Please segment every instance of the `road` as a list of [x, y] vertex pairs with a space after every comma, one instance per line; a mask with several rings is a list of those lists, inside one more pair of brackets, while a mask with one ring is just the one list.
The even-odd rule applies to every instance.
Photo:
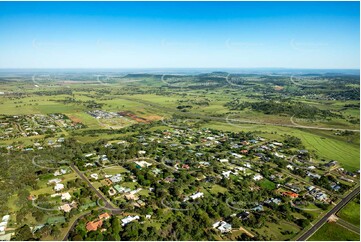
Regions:
[[[107, 210], [113, 214], [119, 214], [123, 212], [123, 210], [111, 204], [103, 194], [91, 184], [91, 183], [77, 167], [73, 164], [70, 164], [71, 167], [88, 185], [104, 203], [105, 204], [103, 208]], [[98, 204], [99, 206], [101, 205], [99, 204]]]
[[331, 215], [335, 214], [349, 202], [356, 196], [360, 193], [360, 186], [359, 186], [356, 188], [349, 194], [344, 198], [332, 209], [314, 225], [306, 232], [300, 237], [296, 240], [299, 241], [305, 241], [313, 235], [328, 219]]
[[90, 211], [88, 212], [87, 212], [84, 214], [80, 216], [75, 220], [74, 221], [70, 227], [69, 228], [67, 232], [62, 240], [63, 241], [69, 240], [68, 239], [70, 233], [73, 229], [79, 220], [87, 215], [91, 214], [91, 211]]

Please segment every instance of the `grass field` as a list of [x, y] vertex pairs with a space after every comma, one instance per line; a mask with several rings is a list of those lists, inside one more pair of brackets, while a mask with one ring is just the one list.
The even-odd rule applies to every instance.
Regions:
[[353, 201], [349, 203], [338, 213], [338, 216], [344, 220], [349, 222], [359, 227], [360, 225], [360, 204], [355, 202], [356, 201]]
[[309, 241], [357, 241], [361, 240], [359, 235], [344, 228], [334, 223], [327, 223], [321, 227], [317, 232], [310, 237]]

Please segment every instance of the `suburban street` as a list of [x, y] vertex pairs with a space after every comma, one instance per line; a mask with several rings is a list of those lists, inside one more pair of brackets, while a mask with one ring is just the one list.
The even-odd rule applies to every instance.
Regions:
[[305, 241], [315, 233], [328, 219], [331, 215], [335, 214], [341, 209], [356, 196], [360, 193], [360, 186], [359, 186], [353, 190], [353, 191], [344, 198], [342, 199], [340, 203], [339, 203], [332, 209], [320, 220], [306, 232], [300, 237], [296, 240], [299, 241]]
[[123, 210], [116, 207], [110, 203], [104, 195], [91, 184], [91, 183], [77, 167], [73, 164], [70, 164], [71, 167], [89, 186], [97, 195], [104, 203], [104, 209], [106, 209], [113, 214], [120, 214]]

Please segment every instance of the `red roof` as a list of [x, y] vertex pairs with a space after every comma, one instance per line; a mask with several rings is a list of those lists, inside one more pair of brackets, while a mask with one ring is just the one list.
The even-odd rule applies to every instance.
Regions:
[[282, 195], [285, 195], [293, 198], [297, 198], [299, 195], [299, 194], [291, 192], [283, 192]]
[[87, 223], [86, 227], [87, 231], [95, 231], [102, 226], [103, 221], [101, 220], [97, 221], [92, 221]]

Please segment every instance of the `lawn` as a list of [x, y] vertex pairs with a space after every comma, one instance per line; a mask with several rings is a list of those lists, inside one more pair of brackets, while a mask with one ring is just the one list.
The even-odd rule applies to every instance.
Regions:
[[316, 233], [311, 236], [310, 241], [358, 241], [360, 240], [360, 236], [359, 235], [344, 228], [334, 223], [327, 223], [321, 227]]
[[260, 186], [265, 189], [270, 190], [274, 190], [276, 187], [276, 185], [272, 182], [266, 179], [262, 179], [264, 180], [260, 181]]

